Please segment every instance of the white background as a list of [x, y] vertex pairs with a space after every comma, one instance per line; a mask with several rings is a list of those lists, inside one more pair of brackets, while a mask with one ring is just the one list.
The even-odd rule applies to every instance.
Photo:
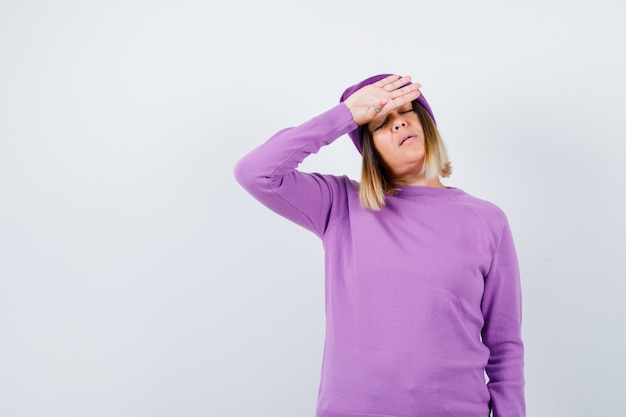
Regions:
[[[198, 1], [7, 1], [0, 2], [0, 417], [142, 416], [281, 417], [314, 416], [324, 335], [322, 246], [315, 236], [262, 207], [237, 185], [232, 174], [235, 161], [280, 129], [298, 124], [335, 105], [344, 88], [374, 73], [389, 72], [412, 75], [431, 104], [456, 171], [446, 183], [498, 204], [507, 213], [515, 237], [523, 278], [528, 416], [561, 417], [626, 415], [625, 188], [626, 95], [625, 4], [621, 1], [400, 1], [230, 2]], [[305, 162], [302, 169], [359, 176], [359, 156], [346, 136]]]

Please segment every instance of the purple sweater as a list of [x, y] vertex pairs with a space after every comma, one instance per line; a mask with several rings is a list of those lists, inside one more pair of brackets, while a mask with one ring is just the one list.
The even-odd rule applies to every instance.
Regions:
[[295, 169], [303, 159], [356, 127], [347, 106], [341, 104], [297, 127], [283, 130], [240, 160], [235, 169], [235, 177], [245, 189], [268, 208], [313, 232], [322, 239], [325, 252], [325, 298], [326, 336], [316, 417], [488, 417], [492, 408], [495, 417], [521, 417], [525, 415], [520, 281], [515, 248], [505, 214], [493, 204], [468, 195], [460, 189], [406, 186], [395, 195], [386, 197], [386, 205], [379, 212], [362, 209], [358, 197], [358, 184], [345, 177], [305, 173]]

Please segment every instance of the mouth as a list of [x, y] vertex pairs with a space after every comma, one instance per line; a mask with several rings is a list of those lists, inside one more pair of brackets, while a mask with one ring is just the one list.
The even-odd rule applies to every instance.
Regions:
[[399, 146], [402, 146], [405, 142], [410, 141], [415, 138], [414, 137], [413, 135], [409, 135], [405, 137], [400, 141]]

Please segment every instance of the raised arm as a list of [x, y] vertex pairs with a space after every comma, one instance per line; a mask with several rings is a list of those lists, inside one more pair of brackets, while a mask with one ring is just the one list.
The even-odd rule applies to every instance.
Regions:
[[325, 230], [334, 198], [340, 193], [341, 181], [335, 177], [300, 172], [295, 168], [309, 155], [315, 153], [323, 146], [331, 143], [342, 135], [354, 129], [356, 125], [347, 106], [340, 104], [297, 127], [282, 130], [241, 159], [235, 167], [235, 176], [238, 182], [255, 198], [272, 210], [321, 236]]
[[235, 168], [235, 178], [251, 195], [272, 210], [321, 236], [325, 231], [331, 216], [332, 209], [341, 214], [341, 204], [345, 204], [347, 180], [331, 176], [304, 173], [297, 170], [298, 165], [309, 155], [318, 151], [323, 146], [330, 144], [339, 137], [356, 129], [358, 125], [365, 124], [377, 117], [390, 112], [419, 96], [419, 84], [404, 85], [410, 81], [410, 77], [391, 76], [356, 91], [342, 103], [297, 127], [286, 129], [277, 133], [266, 142], [248, 154], [238, 162]]

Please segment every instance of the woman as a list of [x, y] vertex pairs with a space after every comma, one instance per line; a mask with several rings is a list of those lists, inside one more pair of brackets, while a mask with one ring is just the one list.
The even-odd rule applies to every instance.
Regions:
[[[268, 208], [317, 234], [324, 242], [326, 269], [326, 338], [316, 417], [487, 417], [492, 409], [495, 417], [520, 417], [525, 415], [520, 283], [516, 255], [507, 219], [498, 207], [455, 188], [443, 186], [439, 178], [451, 174], [445, 146], [439, 136], [431, 108], [410, 77], [383, 74], [369, 78], [345, 90], [338, 105], [298, 127], [282, 130], [241, 160], [234, 171], [238, 182]], [[305, 157], [347, 133], [364, 156], [361, 184], [344, 177], [304, 173], [295, 169]]]

